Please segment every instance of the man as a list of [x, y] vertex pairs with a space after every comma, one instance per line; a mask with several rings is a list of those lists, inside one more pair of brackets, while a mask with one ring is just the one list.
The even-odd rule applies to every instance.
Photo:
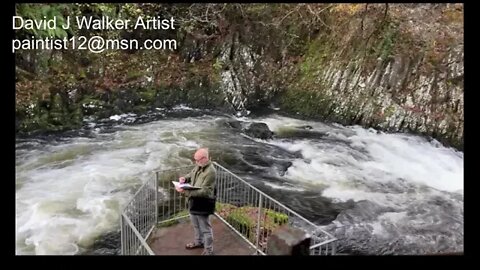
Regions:
[[203, 255], [213, 255], [213, 234], [209, 215], [214, 213], [215, 205], [215, 186], [216, 170], [209, 159], [208, 148], [200, 148], [194, 153], [195, 166], [191, 172], [185, 176], [179, 178], [179, 183], [189, 183], [196, 187], [200, 187], [200, 189], [190, 190], [184, 190], [181, 188], [176, 188], [177, 191], [184, 194], [188, 197], [190, 217], [193, 225], [195, 238], [193, 242], [187, 244], [186, 249], [204, 248]]

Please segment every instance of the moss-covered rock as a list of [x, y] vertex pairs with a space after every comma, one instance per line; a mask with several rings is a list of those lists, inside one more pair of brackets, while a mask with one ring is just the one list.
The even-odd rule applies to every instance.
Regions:
[[106, 102], [105, 102], [98, 97], [97, 97], [90, 95], [85, 95], [81, 100], [79, 103], [79, 107], [83, 115], [87, 116], [92, 115], [94, 115], [101, 111], [105, 109]]

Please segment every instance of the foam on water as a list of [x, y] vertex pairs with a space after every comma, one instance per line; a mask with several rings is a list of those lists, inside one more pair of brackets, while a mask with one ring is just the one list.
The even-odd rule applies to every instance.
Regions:
[[[356, 126], [343, 128], [337, 132], [331, 130], [327, 132], [329, 138], [333, 138], [347, 143], [333, 145], [328, 141], [296, 140], [272, 140], [271, 143], [293, 152], [300, 151], [304, 159], [295, 160], [287, 172], [287, 177], [291, 179], [326, 185], [330, 187], [325, 191], [325, 195], [342, 199], [366, 199], [359, 190], [369, 191], [380, 185], [423, 185], [440, 190], [463, 193], [463, 154], [451, 148], [442, 147], [436, 140], [430, 142], [423, 138], [404, 134], [388, 134], [364, 129]], [[261, 119], [274, 131], [286, 126], [312, 125], [314, 129], [324, 129], [326, 125], [282, 117]]]
[[185, 133], [198, 131], [208, 125], [208, 121], [192, 120], [181, 121], [162, 121], [143, 125], [126, 127], [122, 130], [92, 139], [75, 138], [63, 143], [46, 143], [33, 149], [17, 151], [16, 166], [17, 187], [16, 194], [16, 226], [17, 254], [75, 254], [92, 244], [95, 238], [118, 227], [120, 211], [128, 201], [137, 187], [151, 176], [151, 172], [173, 159], [189, 162], [177, 155], [180, 149], [195, 149], [199, 143], [185, 138]]
[[260, 119], [274, 131], [310, 124], [314, 131], [324, 132], [327, 136], [316, 139], [275, 139], [268, 142], [293, 152], [300, 152], [303, 158], [294, 160], [284, 176], [293, 183], [306, 183], [323, 187], [322, 195], [339, 202], [351, 200], [357, 202], [356, 207], [340, 214], [332, 225], [327, 226], [330, 231], [334, 231], [344, 245], [353, 245], [359, 252], [374, 254], [418, 254], [443, 251], [448, 252], [463, 251], [463, 153], [444, 146], [434, 140], [430, 141], [422, 137], [404, 134], [388, 134], [356, 126], [348, 127], [337, 125], [333, 128], [326, 127], [326, 125], [277, 116]]

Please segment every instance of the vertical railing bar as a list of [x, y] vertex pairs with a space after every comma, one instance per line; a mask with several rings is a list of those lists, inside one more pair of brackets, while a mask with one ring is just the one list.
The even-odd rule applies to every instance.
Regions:
[[149, 224], [153, 224], [154, 222], [153, 215], [152, 215], [155, 208], [155, 193], [152, 193], [152, 190], [155, 190], [155, 182], [153, 182], [157, 180], [151, 179], [149, 191], [148, 195], [149, 201], [148, 216], [149, 220]]
[[[153, 208], [152, 199], [152, 195], [153, 195], [151, 191], [153, 189], [152, 184], [153, 184], [153, 180], [150, 179], [149, 182], [149, 188], [147, 194], [147, 208], [146, 221], [147, 227], [149, 227], [152, 223], [152, 206]], [[148, 228], [147, 230], [148, 233]]]
[[226, 203], [225, 192], [225, 186], [224, 188], [225, 181], [224, 177], [225, 177], [224, 173], [222, 171], [221, 180], [221, 197], [222, 203]]
[[175, 192], [172, 187], [169, 186], [168, 188], [169, 194], [168, 207], [167, 214], [169, 219], [171, 216], [171, 206], [172, 196], [170, 195], [173, 189], [173, 192]]
[[224, 172], [222, 175], [222, 197], [223, 203], [228, 203], [227, 198], [226, 189], [227, 191], [226, 186], [226, 176]]
[[250, 190], [250, 206], [255, 207], [256, 203], [255, 205], [255, 194], [256, 194], [254, 190], [250, 187], [249, 186]]
[[120, 236], [121, 240], [120, 243], [121, 241], [120, 251], [120, 255], [124, 255], [124, 251], [123, 250], [125, 243], [123, 241], [123, 236], [125, 232], [124, 233], [123, 220], [123, 216], [121, 213], [120, 218]]
[[140, 234], [142, 235], [143, 227], [143, 214], [144, 216], [143, 209], [144, 211], [143, 207], [144, 201], [143, 202], [144, 194], [144, 190], [145, 192], [144, 188], [140, 193], [140, 199], [138, 203], [139, 207], [139, 226], [138, 226]]
[[128, 252], [127, 252], [129, 256], [131, 253], [131, 246], [130, 235], [131, 229], [129, 226], [129, 230], [127, 232], [127, 240]]
[[228, 180], [227, 183], [227, 202], [229, 203], [233, 203], [231, 202], [230, 193], [231, 191], [230, 186], [231, 182], [230, 179], [231, 179], [229, 175], [227, 179]]
[[133, 255], [137, 255], [138, 245], [137, 241], [137, 237], [134, 237], [133, 240], [133, 249], [132, 253]]
[[[138, 238], [133, 234], [133, 230], [132, 232], [132, 237], [133, 247], [132, 254], [135, 255], [137, 247], [136, 239]], [[138, 204], [137, 207], [137, 213], [136, 211], [137, 215], [136, 217], [137, 219], [137, 223], [138, 225]], [[137, 227], [139, 226], [135, 224], [133, 225], [136, 227]]]
[[261, 210], [262, 199], [262, 195], [260, 194], [258, 202], [259, 202], [258, 205], [257, 223], [256, 234], [256, 246], [258, 250], [259, 248], [259, 244], [260, 228]]
[[143, 206], [142, 210], [143, 214], [142, 219], [142, 230], [141, 234], [143, 238], [144, 237], [146, 236], [147, 216], [147, 210], [148, 200], [146, 199], [147, 197], [147, 189], [145, 189], [143, 193]]
[[242, 206], [246, 204], [247, 196], [246, 192], [247, 190], [247, 186], [245, 185], [243, 185], [242, 194], [243, 192], [243, 197]]
[[222, 180], [222, 186], [223, 192], [222, 190], [223, 201], [224, 203], [228, 203], [227, 196], [226, 178], [226, 177], [225, 173], [224, 175], [223, 173]]
[[130, 248], [129, 250], [129, 254], [132, 254], [133, 253], [132, 246], [134, 249], [134, 243], [132, 235], [133, 232], [131, 228], [130, 227], [129, 234], [129, 241], [130, 245], [129, 243]]
[[228, 175], [224, 175], [224, 195], [225, 203], [230, 203], [228, 199]]
[[159, 172], [156, 172], [155, 175], [156, 176], [155, 179], [154, 192], [155, 190], [155, 212], [154, 216], [155, 220], [155, 225], [158, 224], [158, 213], [159, 215], [158, 207], [159, 203], [158, 196], [158, 184], [159, 178], [158, 176]]
[[[150, 185], [148, 185], [145, 191], [145, 199], [144, 197], [145, 203], [145, 207], [144, 226], [144, 234], [143, 236], [145, 240], [146, 236], [146, 235], [148, 231], [148, 229], [147, 228], [150, 223], [149, 219], [150, 213], [150, 209], [151, 202], [149, 201], [149, 197], [150, 191], [149, 193], [150, 187]], [[150, 184], [151, 181], [149, 179], [148, 183]]]
[[[140, 193], [140, 197], [138, 203], [137, 203], [139, 211], [138, 212], [138, 221], [139, 225], [136, 227], [140, 229], [138, 230], [142, 230], [143, 224], [143, 197], [144, 189], [142, 189], [142, 191]], [[141, 231], [140, 232], [141, 235]]]
[[175, 190], [173, 190], [173, 215], [177, 214], [176, 213], [176, 197], [177, 191]]
[[[153, 199], [154, 194], [151, 192], [154, 188], [152, 186], [154, 183], [152, 179], [150, 179], [149, 182], [150, 183], [149, 188], [147, 194], [147, 227], [150, 227], [153, 222], [152, 217], [152, 212], [153, 212], [152, 208], [154, 208], [154, 206], [152, 202], [154, 198]], [[147, 233], [148, 231], [150, 229], [147, 229]]]
[[142, 200], [140, 201], [141, 207], [141, 214], [140, 219], [141, 217], [141, 226], [143, 226], [139, 229], [143, 230], [139, 233], [143, 236], [142, 237], [144, 236], [144, 232], [146, 223], [145, 219], [146, 213], [146, 206], [147, 202], [145, 197], [146, 195], [146, 190], [145, 188], [142, 192], [142, 196], [141, 198]]
[[250, 189], [248, 185], [244, 185], [245, 187], [245, 191], [246, 197], [245, 204], [243, 205], [248, 206], [249, 206], [250, 202]]
[[222, 194], [223, 196], [222, 183], [222, 172], [218, 170], [217, 171], [217, 198], [219, 203], [223, 203]]
[[233, 181], [230, 175], [228, 177], [228, 182], [227, 187], [228, 185], [228, 191], [227, 196], [228, 194], [228, 199], [229, 203], [230, 203], [235, 205], [234, 201], [232, 199], [232, 194], [233, 188], [232, 181]]
[[223, 194], [224, 190], [223, 189], [223, 172], [220, 172], [219, 177], [219, 182], [218, 191], [219, 195], [218, 193], [219, 201], [220, 203], [224, 203]]
[[229, 188], [228, 183], [229, 185], [229, 180], [228, 175], [225, 175], [224, 178], [224, 190], [225, 198], [225, 202], [230, 204], [231, 202], [229, 200]]
[[129, 227], [127, 231], [127, 236], [126, 240], [128, 249], [127, 249], [126, 253], [127, 251], [127, 255], [130, 255], [131, 254], [130, 250], [131, 250], [130, 233], [131, 228]]
[[225, 192], [224, 185], [224, 175], [223, 170], [220, 175], [220, 179], [219, 192], [219, 196], [221, 201], [219, 202], [224, 203], [225, 203], [224, 192]]

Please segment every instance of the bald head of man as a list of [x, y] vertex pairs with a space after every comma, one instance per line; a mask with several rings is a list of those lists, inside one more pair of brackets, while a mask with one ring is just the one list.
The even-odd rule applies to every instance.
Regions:
[[208, 150], [207, 148], [201, 148], [197, 150], [194, 155], [195, 164], [201, 167], [205, 166], [209, 161], [209, 157]]

